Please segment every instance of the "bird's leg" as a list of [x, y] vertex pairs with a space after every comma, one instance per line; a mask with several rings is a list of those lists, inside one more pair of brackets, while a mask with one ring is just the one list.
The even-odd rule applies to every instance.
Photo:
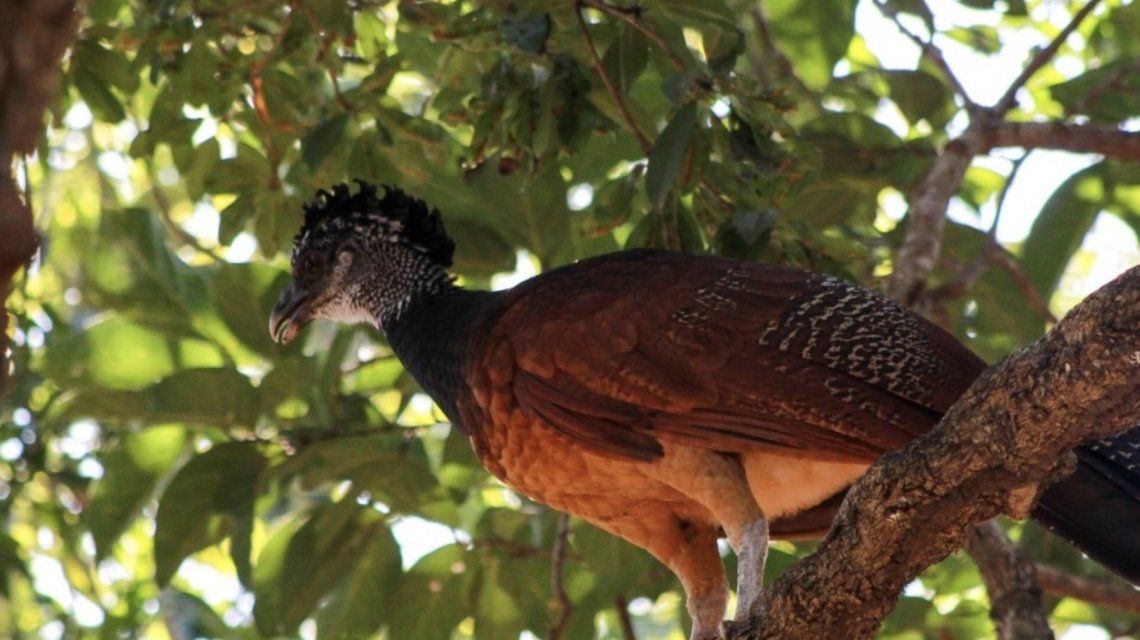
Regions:
[[739, 600], [734, 622], [746, 622], [760, 612], [764, 568], [768, 547], [768, 524], [763, 512], [753, 496], [744, 471], [738, 459], [732, 456], [709, 451], [683, 447], [667, 450], [666, 456], [653, 467], [657, 477], [709, 511], [714, 520], [723, 528], [738, 559], [737, 591]]
[[646, 550], [669, 568], [679, 579], [685, 592], [687, 609], [693, 624], [690, 640], [720, 640], [728, 592], [723, 566], [717, 547], [718, 528], [711, 524], [699, 523], [679, 515], [672, 504], [645, 500], [632, 510], [607, 517], [583, 517], [588, 521]]
[[729, 540], [738, 558], [737, 589], [738, 600], [734, 621], [738, 623], [745, 623], [761, 614], [764, 571], [769, 541], [769, 529], [767, 519], [762, 515], [758, 518], [746, 524], [741, 528], [736, 541]]

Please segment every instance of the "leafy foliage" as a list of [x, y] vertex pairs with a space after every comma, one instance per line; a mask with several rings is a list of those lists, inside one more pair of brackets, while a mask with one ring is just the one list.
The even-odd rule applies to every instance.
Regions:
[[[500, 485], [481, 468], [461, 434], [443, 423], [375, 331], [318, 325], [288, 348], [272, 343], [264, 324], [287, 275], [287, 252], [306, 197], [351, 176], [399, 185], [439, 207], [458, 246], [455, 271], [471, 287], [497, 285], [496, 274], [551, 266], [624, 247], [654, 246], [793, 264], [874, 285], [889, 270], [901, 236], [898, 206], [961, 123], [963, 107], [943, 73], [922, 59], [878, 60], [868, 41], [895, 27], [855, 19], [876, 4], [849, 0], [645, 0], [639, 3], [468, 2], [91, 0], [68, 63], [49, 136], [25, 168], [46, 243], [42, 261], [13, 297], [16, 381], [0, 414], [0, 515], [0, 636], [171, 637], [443, 638], [545, 636], [558, 613], [550, 577], [559, 516]], [[990, 242], [980, 222], [1000, 207], [1010, 164], [999, 159], [970, 167], [932, 286], [933, 316], [992, 360], [1039, 336], [1048, 322], [1025, 296], [1025, 282], [1049, 302], [1098, 217], [1108, 214], [1140, 229], [1137, 167], [1101, 161], [1056, 185], [1008, 269], [988, 267], [962, 292], [954, 287]], [[672, 575], [644, 553], [583, 523], [573, 522], [561, 577], [571, 610], [563, 638], [621, 637], [616, 605], [631, 601], [638, 638], [673, 638], [686, 622]], [[1140, 116], [1140, 9], [1118, 2], [1089, 23], [1085, 40], [1029, 82], [1019, 119], [1073, 115], [1113, 125]], [[883, 638], [991, 636], [978, 576], [967, 559], [954, 557], [928, 571], [883, 627]], [[922, 0], [884, 2], [908, 24], [939, 30], [935, 42], [987, 55], [1001, 51], [1014, 32], [1046, 44], [1056, 3], [963, 1], [937, 20]], [[1050, 603], [1056, 625], [1095, 624], [1116, 632], [1135, 628], [1138, 618], [1068, 600]], [[1012, 528], [1039, 557], [1081, 574], [1101, 571], [1031, 525]], [[777, 543], [770, 567], [778, 571], [812, 545]]]

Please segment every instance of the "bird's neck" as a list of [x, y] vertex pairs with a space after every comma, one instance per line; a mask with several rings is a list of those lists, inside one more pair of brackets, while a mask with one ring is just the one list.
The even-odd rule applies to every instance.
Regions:
[[375, 266], [377, 272], [385, 274], [381, 286], [366, 292], [361, 296], [367, 300], [364, 306], [369, 309], [375, 325], [384, 330], [398, 323], [409, 308], [419, 303], [443, 296], [456, 289], [451, 275], [441, 266], [416, 252], [395, 250], [379, 256], [380, 263]]
[[457, 287], [448, 279], [445, 287], [431, 294], [424, 293], [413, 297], [399, 314], [382, 323], [382, 327], [396, 355], [424, 390], [432, 397], [454, 424], [463, 428], [456, 407], [458, 397], [463, 391], [463, 373], [466, 369], [468, 356], [473, 350], [470, 345], [481, 335], [481, 329], [488, 318], [494, 315], [499, 294], [479, 291], [470, 291]]

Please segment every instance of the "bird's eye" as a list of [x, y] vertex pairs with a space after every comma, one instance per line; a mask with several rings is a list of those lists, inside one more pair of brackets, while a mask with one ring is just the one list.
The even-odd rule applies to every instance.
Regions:
[[294, 276], [307, 275], [313, 275], [321, 266], [323, 261], [320, 256], [314, 253], [307, 253], [300, 258], [296, 263], [294, 267]]

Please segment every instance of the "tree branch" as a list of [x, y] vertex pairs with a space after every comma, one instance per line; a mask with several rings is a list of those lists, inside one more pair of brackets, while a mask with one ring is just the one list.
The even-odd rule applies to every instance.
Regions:
[[1097, 153], [1112, 159], [1140, 161], [1140, 132], [1133, 132], [1095, 124], [1077, 124], [1055, 121], [1051, 122], [1006, 122], [987, 130], [982, 149], [983, 153], [998, 147], [1021, 147], [1027, 149], [1043, 148], [1083, 153]]
[[992, 108], [996, 115], [1003, 116], [1016, 105], [1016, 94], [1028, 81], [1032, 76], [1053, 58], [1067, 39], [1099, 4], [1101, 0], [1091, 0], [1075, 14], [1068, 24], [1062, 29], [1046, 47], [1038, 51], [1018, 76], [1009, 86], [1003, 95]]
[[910, 31], [901, 21], [899, 17], [899, 11], [892, 5], [884, 0], [875, 0], [875, 5], [883, 15], [894, 22], [899, 31], [915, 43], [920, 49], [923, 56], [934, 64], [943, 74], [953, 90], [957, 94], [963, 99], [967, 111], [972, 111], [978, 106], [971, 99], [947, 62], [940, 49], [933, 44], [932, 40], [927, 40]]
[[1119, 582], [1071, 574], [1041, 563], [1035, 566], [1038, 581], [1043, 591], [1050, 595], [1058, 597], [1070, 597], [1099, 606], [1109, 607], [1128, 612], [1140, 613], [1140, 590]]
[[1054, 636], [1042, 608], [1042, 591], [1036, 582], [1035, 565], [994, 521], [978, 524], [967, 540], [966, 548], [975, 561], [984, 581], [991, 603], [989, 614], [995, 625], [998, 637], [1003, 640], [1052, 640]]
[[1002, 98], [992, 107], [971, 109], [971, 123], [962, 136], [951, 142], [912, 192], [906, 234], [887, 288], [888, 295], [909, 305], [918, 299], [927, 278], [937, 262], [949, 200], [960, 185], [966, 170], [974, 157], [998, 145], [986, 146], [988, 140], [1009, 124], [1002, 119], [1014, 105], [1017, 91], [1043, 66], [1050, 61], [1067, 38], [1094, 9], [1101, 0], [1090, 0], [1048, 46], [1038, 52], [1025, 68], [1011, 83]]
[[615, 600], [615, 609], [616, 609], [623, 640], [637, 640], [636, 635], [629, 612], [627, 599], [622, 596], [618, 596]]
[[960, 186], [970, 162], [983, 148], [976, 129], [973, 124], [961, 137], [950, 142], [912, 192], [906, 233], [887, 287], [887, 295], [910, 307], [921, 294], [927, 276], [931, 273], [939, 257], [946, 212], [950, 199]]
[[829, 534], [816, 553], [788, 569], [765, 594], [767, 615], [749, 630], [758, 638], [870, 638], [894, 605], [903, 586], [927, 566], [964, 545], [974, 525], [1004, 512], [1025, 518], [1030, 494], [1058, 477], [1060, 470], [1073, 468], [1071, 449], [1087, 439], [1117, 434], [1136, 424], [1140, 389], [1140, 293], [1140, 269], [1134, 267], [1087, 298], [1042, 339], [985, 372], [931, 432], [878, 461], [850, 491]]
[[[56, 93], [61, 58], [74, 38], [77, 17], [73, 0], [10, 0], [0, 4], [0, 107], [0, 239], [0, 303], [6, 302], [14, 275], [30, 261], [38, 247], [31, 211], [22, 199], [11, 170], [15, 155], [34, 151], [42, 133], [44, 111]], [[0, 391], [4, 388], [8, 374], [7, 309], [0, 309]]]
[[572, 611], [573, 607], [563, 584], [564, 567], [569, 529], [569, 516], [565, 513], [559, 513], [556, 537], [551, 551], [552, 557], [551, 582], [554, 606], [557, 612], [548, 632], [548, 640], [557, 640], [561, 637]]

